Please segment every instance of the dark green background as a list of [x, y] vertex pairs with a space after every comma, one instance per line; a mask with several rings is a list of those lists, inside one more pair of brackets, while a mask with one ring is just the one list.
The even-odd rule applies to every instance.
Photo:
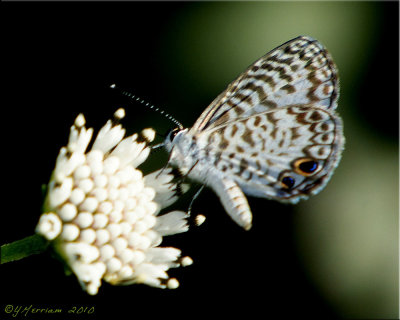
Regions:
[[[310, 35], [327, 46], [339, 68], [341, 83], [341, 96], [338, 110], [344, 120], [346, 147], [342, 161], [331, 181], [319, 195], [296, 206], [283, 205], [263, 199], [249, 198], [254, 216], [254, 226], [250, 232], [244, 232], [226, 215], [217, 198], [209, 189], [194, 203], [193, 211], [207, 216], [206, 224], [185, 234], [172, 237], [165, 243], [179, 247], [194, 259], [194, 266], [170, 271], [182, 284], [175, 292], [141, 286], [115, 287], [104, 284], [97, 296], [91, 297], [83, 293], [74, 277], [64, 277], [61, 264], [46, 254], [1, 267], [1, 320], [5, 317], [3, 304], [36, 304], [44, 307], [95, 306], [97, 318], [104, 316], [137, 318], [139, 314], [180, 318], [199, 316], [262, 318], [306, 317], [311, 318], [396, 318], [398, 314], [398, 190], [398, 2], [297, 2], [111, 3], [2, 3], [2, 133], [3, 183], [5, 187], [0, 234], [2, 243], [13, 241], [32, 234], [40, 214], [42, 184], [47, 183], [60, 147], [66, 144], [70, 127], [78, 113], [83, 112], [89, 125], [99, 129], [119, 106], [127, 108], [126, 124], [132, 133], [151, 126], [163, 135], [173, 126], [167, 119], [138, 105], [131, 105], [107, 88], [114, 82], [166, 110], [186, 126], [191, 126], [206, 106], [237, 76], [256, 59], [273, 48], [299, 35]], [[144, 169], [150, 171], [162, 166], [166, 157], [160, 151]], [[181, 209], [186, 209], [192, 192], [176, 205]]]

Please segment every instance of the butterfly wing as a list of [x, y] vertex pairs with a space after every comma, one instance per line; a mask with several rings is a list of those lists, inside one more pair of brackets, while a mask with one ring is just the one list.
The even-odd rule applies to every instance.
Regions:
[[211, 129], [229, 121], [240, 118], [245, 118], [249, 116], [294, 104], [312, 104], [313, 106], [332, 110], [336, 108], [339, 92], [339, 88], [336, 67], [328, 52], [318, 41], [310, 37], [300, 36], [274, 49], [256, 61], [221, 93], [202, 114], [191, 130], [193, 132]]
[[291, 105], [233, 121], [212, 129], [201, 132], [197, 137], [203, 140], [206, 147], [206, 153], [216, 168], [222, 175], [235, 181], [246, 194], [295, 203], [301, 198], [306, 198], [311, 194], [317, 193], [328, 181], [339, 161], [344, 142], [341, 119], [333, 111], [314, 105]]
[[233, 220], [246, 229], [251, 227], [252, 213], [242, 190], [250, 195], [294, 203], [300, 199], [316, 193], [324, 187], [339, 162], [344, 143], [341, 119], [335, 113], [339, 91], [336, 67], [329, 54], [318, 41], [309, 37], [300, 36], [278, 47], [259, 59], [226, 88], [207, 108], [189, 131], [182, 132], [179, 138], [170, 143], [169, 150], [177, 146], [176, 154], [171, 152], [171, 161], [184, 166], [188, 171], [188, 176], [206, 184], [218, 194], [224, 207]]

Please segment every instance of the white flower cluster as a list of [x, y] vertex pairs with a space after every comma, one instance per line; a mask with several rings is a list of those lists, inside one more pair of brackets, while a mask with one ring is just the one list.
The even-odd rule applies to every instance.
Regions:
[[[176, 288], [180, 283], [167, 275], [168, 268], [192, 264], [191, 257], [181, 257], [181, 250], [171, 247], [159, 247], [164, 236], [188, 231], [186, 212], [175, 211], [162, 215], [158, 215], [160, 210], [175, 201], [177, 197], [171, 169], [160, 170], [144, 177], [137, 167], [147, 159], [150, 149], [144, 141], [140, 142], [137, 134], [124, 138], [126, 132], [118, 122], [126, 113], [120, 108], [99, 132], [90, 150], [87, 151], [93, 132], [93, 128], [85, 129], [85, 117], [80, 113], [71, 129], [68, 145], [60, 150], [48, 189], [44, 210], [37, 227], [37, 232], [52, 242], [56, 251], [63, 257], [85, 290], [92, 295], [97, 293], [103, 279], [112, 284], [124, 284], [141, 283], [163, 288]], [[142, 131], [142, 140], [153, 141], [155, 134], [154, 130], [147, 129]]]

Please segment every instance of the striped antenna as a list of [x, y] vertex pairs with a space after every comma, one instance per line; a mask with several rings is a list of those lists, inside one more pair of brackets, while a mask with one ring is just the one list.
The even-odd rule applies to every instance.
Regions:
[[160, 108], [156, 107], [148, 102], [147, 102], [139, 97], [138, 97], [133, 94], [118, 87], [114, 84], [113, 84], [109, 87], [113, 89], [117, 89], [121, 92], [120, 93], [128, 97], [137, 102], [138, 102], [155, 111], [158, 112], [174, 123], [178, 126], [180, 130], [184, 129], [183, 125], [173, 117]]

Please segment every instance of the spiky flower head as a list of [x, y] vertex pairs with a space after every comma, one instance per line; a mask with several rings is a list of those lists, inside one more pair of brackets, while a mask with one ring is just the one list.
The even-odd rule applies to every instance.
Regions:
[[119, 122], [125, 115], [124, 109], [119, 109], [100, 131], [89, 149], [94, 129], [85, 127], [85, 117], [80, 113], [71, 128], [68, 144], [60, 150], [48, 188], [43, 213], [37, 226], [37, 232], [52, 242], [54, 248], [77, 277], [83, 288], [90, 294], [96, 294], [103, 280], [115, 285], [141, 283], [162, 288], [175, 288], [180, 284], [177, 280], [168, 276], [167, 272], [169, 268], [192, 264], [190, 257], [181, 257], [181, 250], [171, 247], [160, 247], [163, 237], [188, 231], [187, 214], [181, 211], [173, 211], [159, 216], [161, 209], [170, 205], [177, 199], [174, 177], [170, 168], [163, 169], [144, 176], [137, 167], [147, 159], [151, 149], [146, 144], [154, 139], [156, 133], [151, 129], [143, 130], [140, 137], [137, 133], [125, 138], [125, 130]]

